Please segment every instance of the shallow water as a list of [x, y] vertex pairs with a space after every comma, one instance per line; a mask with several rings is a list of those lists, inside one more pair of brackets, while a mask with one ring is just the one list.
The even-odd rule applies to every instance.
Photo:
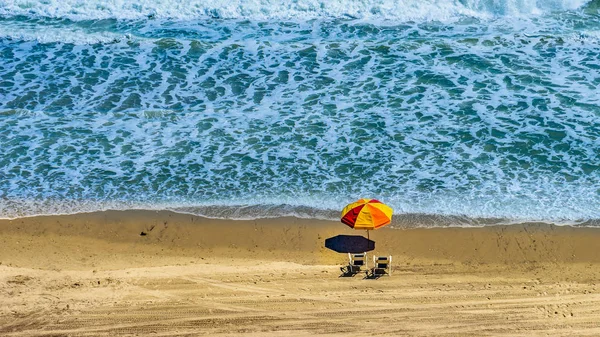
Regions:
[[426, 223], [467, 224], [486, 222], [545, 221], [570, 224], [600, 218], [600, 43], [600, 4], [596, 1], [358, 1], [151, 1], [128, 5], [118, 1], [0, 1], [0, 217], [136, 208], [171, 209], [217, 217], [239, 218], [290, 215], [333, 219], [346, 203], [362, 197], [375, 197], [391, 205], [398, 216], [440, 220]]

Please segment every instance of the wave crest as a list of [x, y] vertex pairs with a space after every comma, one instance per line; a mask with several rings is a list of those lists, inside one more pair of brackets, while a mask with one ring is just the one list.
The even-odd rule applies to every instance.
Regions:
[[492, 16], [528, 16], [554, 11], [572, 10], [580, 8], [586, 4], [587, 0], [564, 1], [560, 0], [500, 0], [378, 0], [225, 0], [205, 1], [193, 0], [189, 1], [179, 0], [170, 1], [166, 0], [126, 2], [117, 0], [96, 1], [78, 0], [52, 0], [41, 2], [34, 2], [27, 0], [0, 0], [0, 16], [15, 16], [19, 15], [38, 17], [65, 18], [73, 20], [88, 20], [109, 19], [132, 20], [158, 18], [186, 20], [202, 18], [264, 20], [274, 19], [293, 20], [302, 20], [324, 18], [342, 18], [404, 21], [415, 20], [447, 20], [466, 15], [483, 18]]

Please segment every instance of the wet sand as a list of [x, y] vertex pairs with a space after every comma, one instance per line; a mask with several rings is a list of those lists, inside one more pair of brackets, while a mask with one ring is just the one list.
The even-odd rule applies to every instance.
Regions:
[[347, 261], [347, 256], [324, 248], [324, 239], [340, 234], [363, 235], [337, 222], [285, 218], [245, 221], [214, 220], [168, 212], [140, 211], [108, 211], [81, 215], [37, 217], [0, 221], [0, 336], [185, 336], [208, 335], [287, 336], [326, 335], [453, 336], [600, 336], [600, 285], [596, 284], [600, 276], [600, 230], [535, 224], [473, 228], [399, 229], [385, 228], [369, 233], [376, 245], [374, 254], [393, 255], [393, 275], [374, 279], [364, 278], [364, 274], [343, 278], [340, 269]]

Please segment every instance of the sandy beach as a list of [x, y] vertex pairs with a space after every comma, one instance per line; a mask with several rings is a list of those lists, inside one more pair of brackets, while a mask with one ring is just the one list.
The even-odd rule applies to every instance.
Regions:
[[600, 233], [597, 229], [531, 224], [477, 228], [400, 229], [384, 228], [369, 234], [376, 244], [374, 254], [393, 255], [393, 276], [366, 280], [362, 274], [342, 278], [340, 269], [347, 261], [347, 256], [324, 248], [324, 239], [340, 234], [362, 234], [336, 222], [286, 218], [245, 221], [214, 220], [168, 212], [140, 211], [107, 211], [80, 215], [35, 217], [0, 221], [0, 336], [189, 336], [202, 335], [235, 336], [377, 335], [400, 336], [600, 336], [600, 254], [597, 249]]

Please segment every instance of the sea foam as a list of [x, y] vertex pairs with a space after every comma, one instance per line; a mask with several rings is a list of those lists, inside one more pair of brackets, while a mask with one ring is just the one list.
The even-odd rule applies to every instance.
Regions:
[[165, 1], [167, 0], [129, 2], [116, 0], [99, 1], [75, 0], [52, 0], [40, 2], [34, 2], [27, 0], [1, 0], [0, 5], [0, 16], [14, 16], [18, 15], [57, 18], [67, 18], [73, 20], [95, 20], [104, 19], [137, 20], [151, 18], [165, 18], [181, 20], [205, 18], [263, 20], [306, 20], [320, 18], [344, 18], [405, 21], [410, 20], [446, 20], [462, 15], [481, 17], [504, 15], [517, 16], [537, 15], [548, 12], [578, 9], [588, 2], [583, 0], [564, 1], [560, 0], [523, 0], [519, 1], [505, 0], [498, 1], [486, 0], [359, 0], [296, 0], [217, 0], [211, 1], [185, 0]]
[[[248, 218], [290, 215], [334, 219], [342, 205], [361, 197], [376, 197], [391, 205], [399, 218], [418, 225], [510, 223], [516, 221], [546, 221], [573, 224], [600, 218], [600, 126], [598, 22], [594, 4], [551, 2], [330, 2], [298, 10], [309, 2], [211, 3], [147, 2], [137, 7], [123, 2], [0, 2], [0, 184], [0, 217], [84, 212], [107, 209], [166, 209], [214, 217]], [[412, 15], [409, 8], [450, 8], [446, 10], [416, 9], [422, 20], [402, 21]], [[428, 20], [431, 13], [453, 19], [441, 23]], [[370, 10], [377, 4], [405, 10]], [[205, 8], [220, 8], [224, 14], [212, 15]]]

